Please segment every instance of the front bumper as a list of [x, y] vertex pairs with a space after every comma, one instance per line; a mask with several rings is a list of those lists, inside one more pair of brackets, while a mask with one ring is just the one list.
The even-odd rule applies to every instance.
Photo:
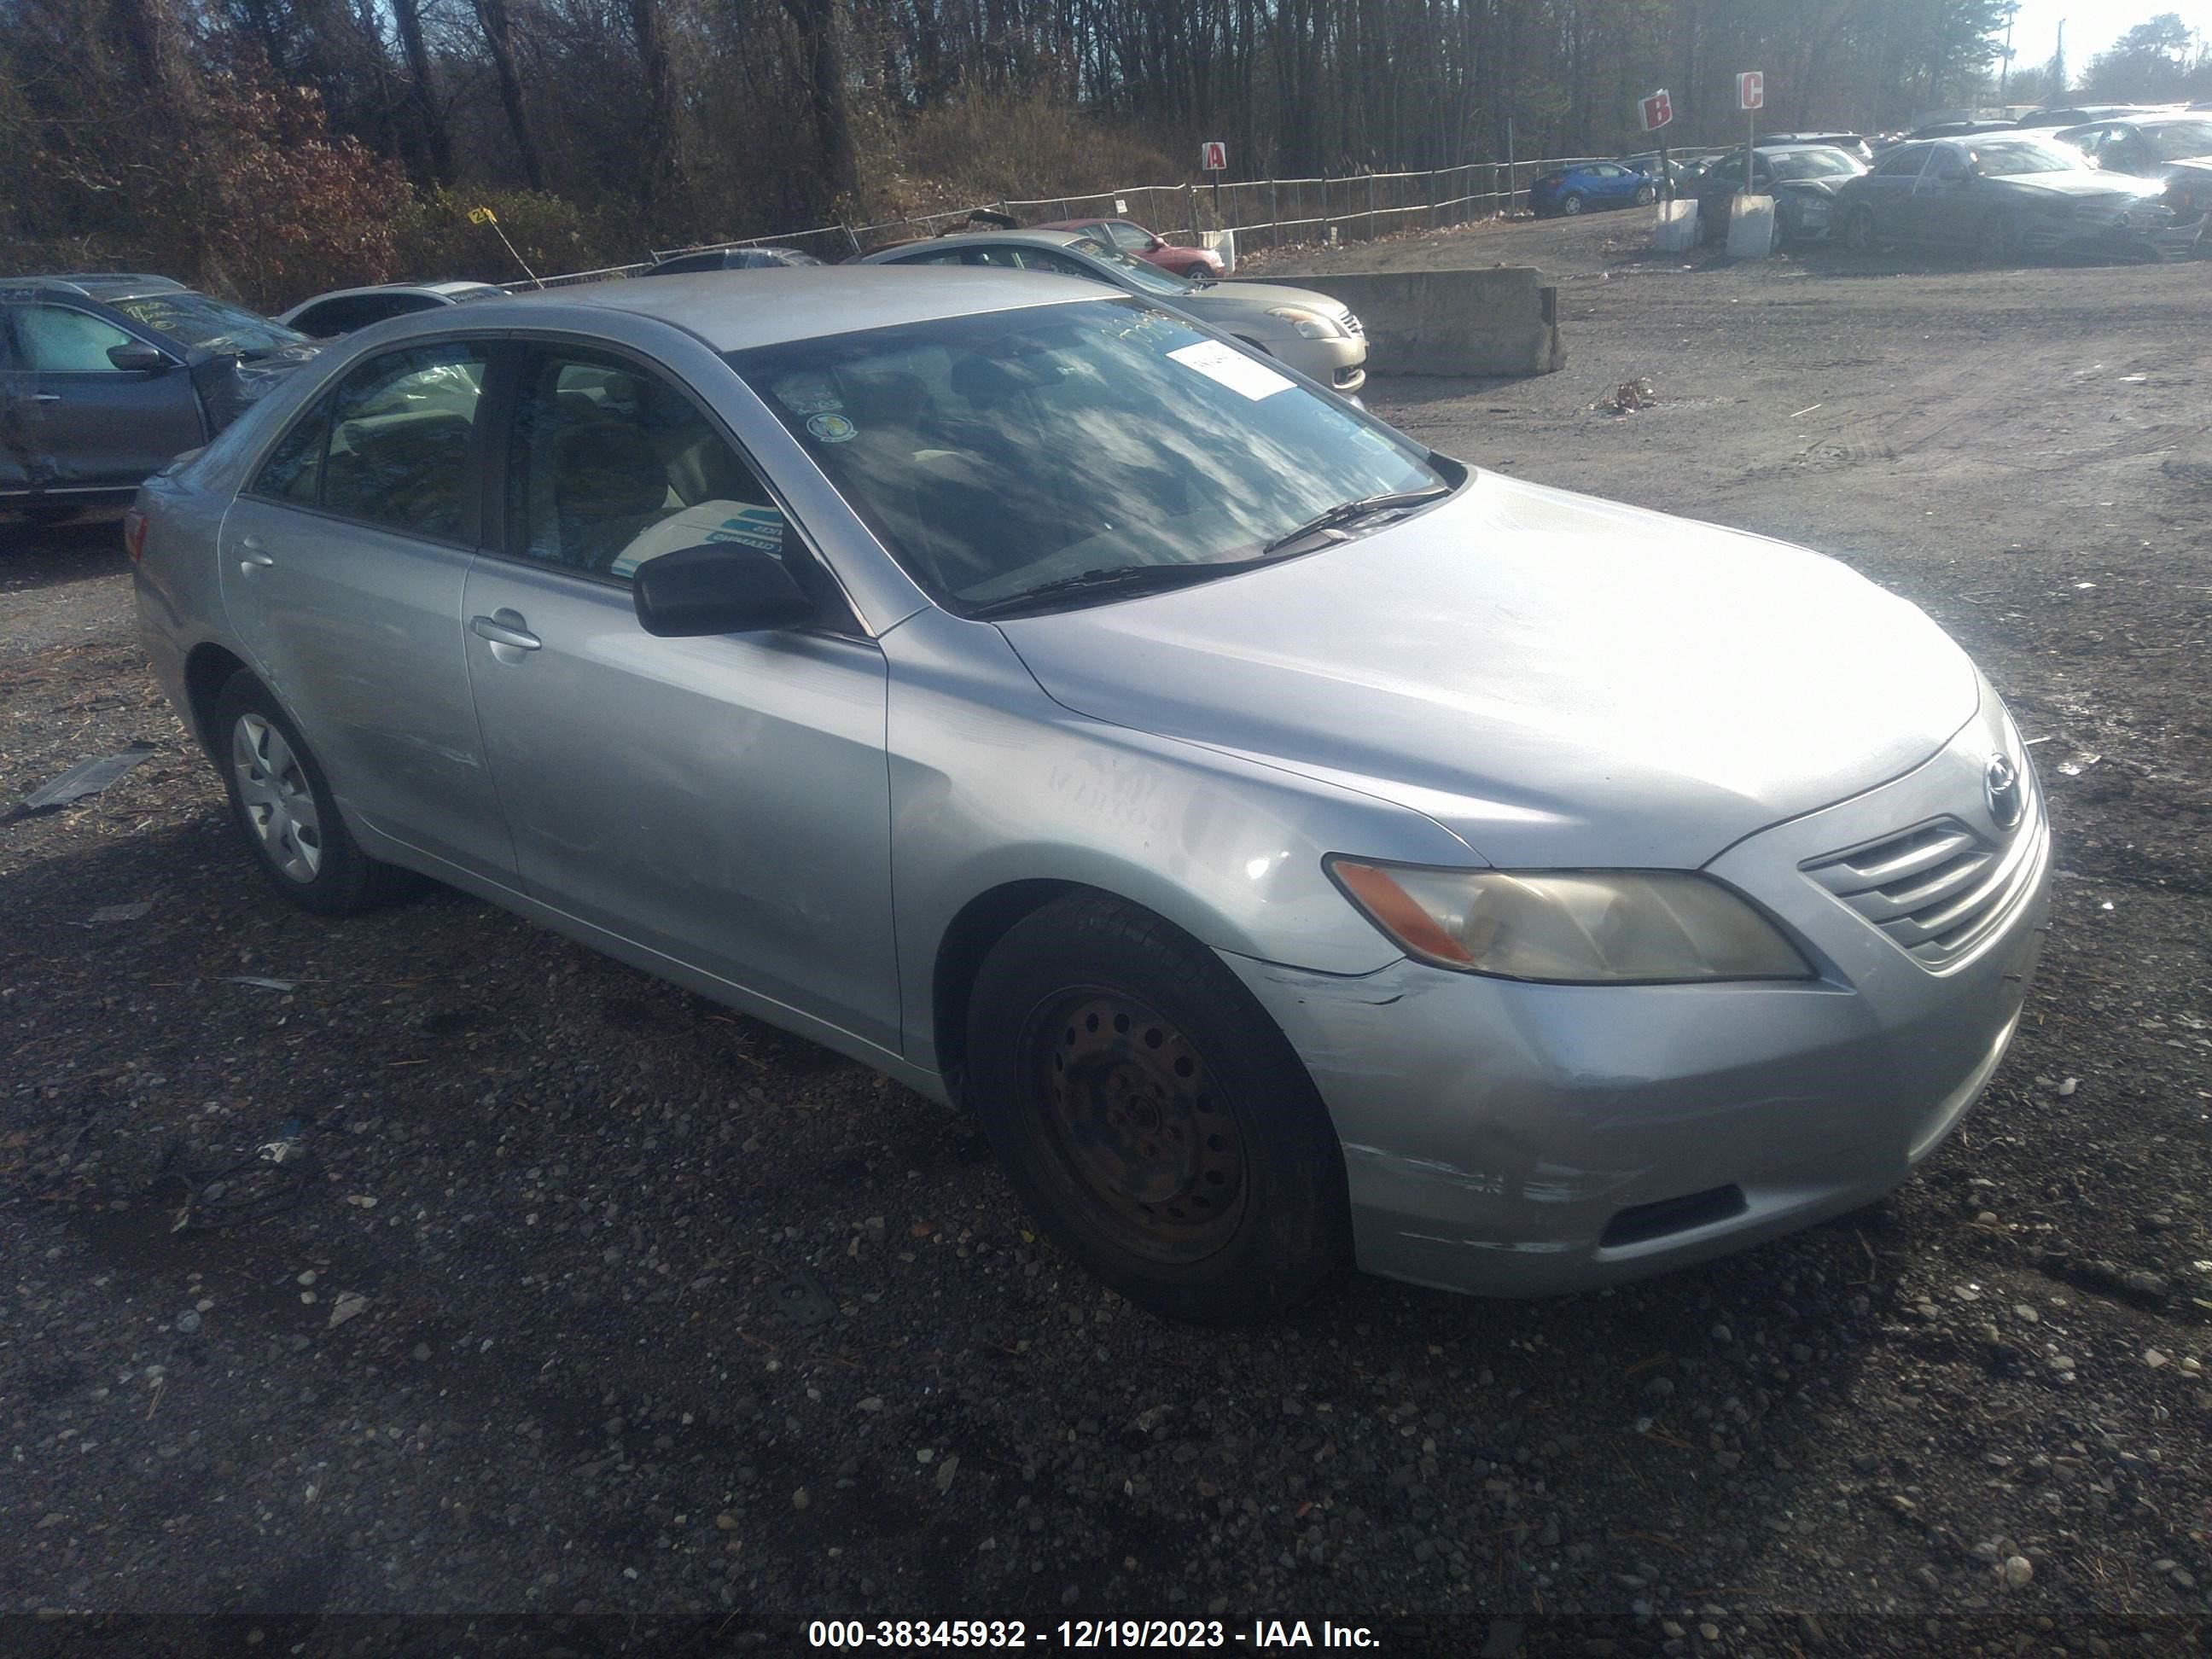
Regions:
[[1270, 348], [1281, 361], [1322, 385], [1343, 394], [1358, 392], [1364, 385], [1367, 343], [1364, 334], [1326, 339], [1309, 339], [1300, 337], [1270, 343]]
[[1443, 1288], [1505, 1296], [1566, 1292], [1657, 1272], [1736, 1249], [1868, 1204], [1902, 1182], [1949, 1133], [1993, 1075], [2015, 1030], [2045, 928], [2050, 858], [2039, 791], [2021, 828], [2027, 872], [1966, 953], [1932, 969], [1810, 878], [1805, 865], [1922, 823], [1978, 812], [1979, 769], [2003, 740], [1994, 697], [1954, 744], [1906, 778], [1740, 842], [1706, 868], [1757, 899], [1804, 950], [1820, 975], [1808, 981], [1615, 988], [1537, 985], [1451, 973], [1406, 960], [1364, 977], [1334, 977], [1226, 957], [1305, 1059], [1344, 1146], [1358, 1260], [1364, 1270]]

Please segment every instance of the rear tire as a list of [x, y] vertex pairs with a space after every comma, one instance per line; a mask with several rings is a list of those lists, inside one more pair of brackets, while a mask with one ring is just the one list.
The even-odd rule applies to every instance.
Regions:
[[413, 874], [370, 859], [360, 850], [343, 821], [319, 765], [273, 696], [252, 673], [241, 670], [225, 684], [217, 700], [214, 726], [215, 752], [224, 778], [234, 823], [271, 885], [286, 899], [314, 915], [341, 915], [373, 908], [417, 884]]
[[1635, 204], [1639, 206], [1651, 205], [1656, 200], [1657, 193], [1656, 186], [1648, 184], [1638, 188], [1635, 196]]
[[1168, 1318], [1213, 1325], [1260, 1322], [1290, 1307], [1349, 1263], [1352, 1248], [1343, 1153], [1326, 1110], [1297, 1055], [1249, 992], [1214, 957], [1160, 918], [1099, 893], [1061, 898], [1016, 924], [985, 960], [970, 997], [967, 1098], [1026, 1206], [1058, 1244], [1097, 1277], [1133, 1302]]

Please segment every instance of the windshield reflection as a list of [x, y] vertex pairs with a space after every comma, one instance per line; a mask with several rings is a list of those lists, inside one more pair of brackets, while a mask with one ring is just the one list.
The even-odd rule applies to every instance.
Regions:
[[731, 359], [889, 550], [926, 589], [960, 608], [990, 604], [1071, 576], [1152, 565], [1229, 562], [1257, 556], [1270, 543], [1345, 501], [1454, 483], [1416, 447], [1337, 398], [1296, 381], [1176, 316], [1121, 300], [973, 316], [757, 349]]

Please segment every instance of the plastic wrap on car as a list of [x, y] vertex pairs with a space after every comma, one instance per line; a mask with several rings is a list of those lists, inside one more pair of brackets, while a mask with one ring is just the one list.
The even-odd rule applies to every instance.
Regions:
[[231, 354], [211, 357], [194, 364], [190, 371], [205, 414], [210, 437], [220, 432], [295, 370], [318, 354], [320, 347], [304, 343], [249, 359]]

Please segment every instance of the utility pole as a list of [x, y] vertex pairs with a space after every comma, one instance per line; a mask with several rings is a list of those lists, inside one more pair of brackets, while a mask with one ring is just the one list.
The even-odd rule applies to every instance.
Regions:
[[2009, 67], [2013, 58], [2013, 30], [2018, 8], [2017, 0], [2008, 6], [2006, 11], [2006, 33], [2002, 61], [2001, 72], [1999, 106], [2005, 106], [2008, 103]]

